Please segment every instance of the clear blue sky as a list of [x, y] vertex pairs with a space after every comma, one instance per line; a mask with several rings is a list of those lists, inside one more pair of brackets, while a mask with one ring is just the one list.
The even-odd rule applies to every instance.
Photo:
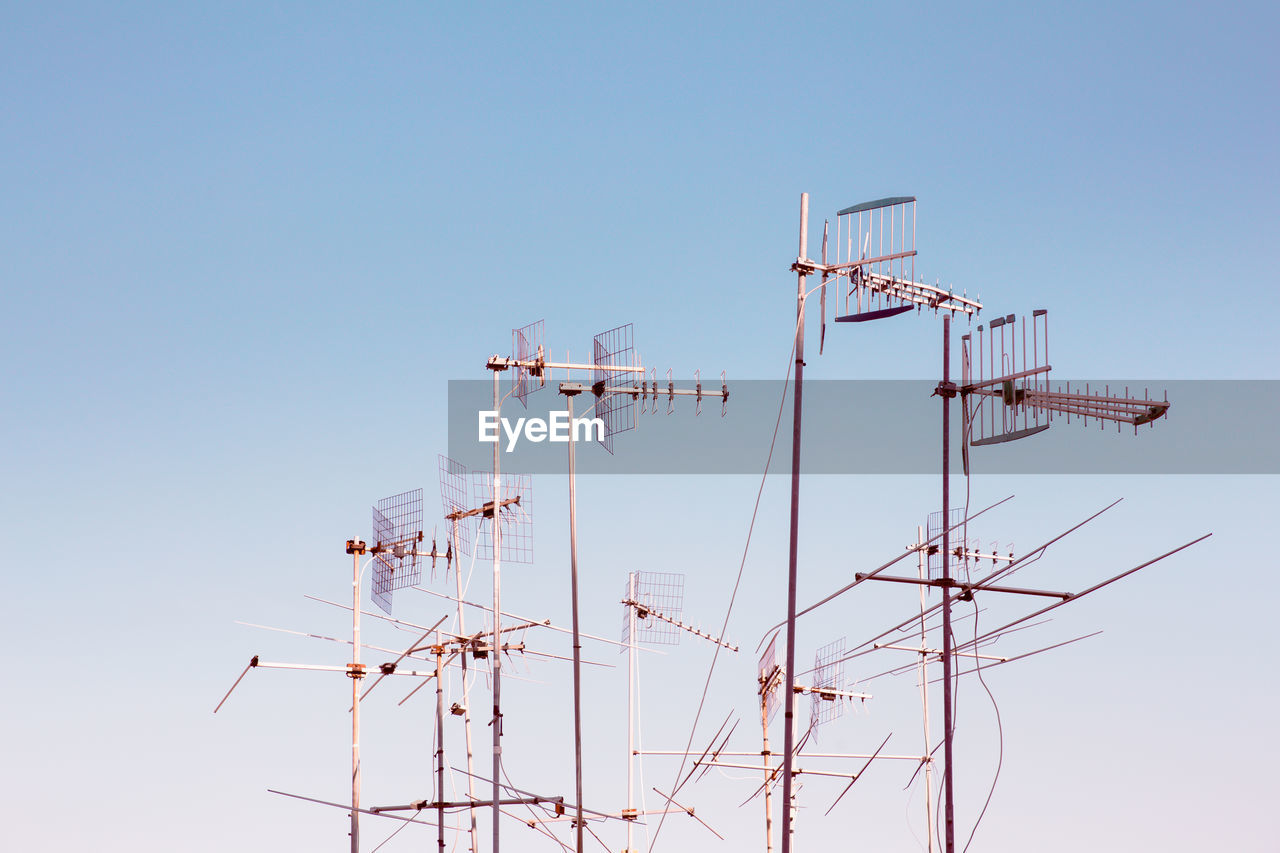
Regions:
[[[872, 5], [465, 6], [406, 4], [5, 4], [0, 15], [0, 276], [5, 314], [0, 435], [7, 614], [0, 632], [15, 672], [4, 695], [3, 797], [11, 846], [26, 850], [343, 849], [343, 814], [266, 795], [268, 786], [342, 800], [346, 773], [344, 679], [258, 672], [222, 715], [208, 712], [250, 655], [341, 662], [344, 650], [250, 631], [236, 618], [341, 636], [344, 614], [300, 598], [345, 596], [343, 539], [368, 533], [368, 505], [386, 495], [424, 485], [432, 518], [448, 379], [484, 379], [483, 358], [509, 347], [510, 329], [545, 316], [550, 349], [584, 354], [591, 334], [631, 320], [646, 361], [677, 371], [781, 379], [791, 341], [798, 194], [811, 192], [814, 223], [855, 201], [902, 193], [919, 197], [919, 271], [981, 297], [994, 314], [1051, 308], [1057, 368], [1073, 376], [1275, 379], [1277, 255], [1277, 10], [1266, 4]], [[982, 536], [1029, 545], [1123, 494], [1122, 513], [1052, 561], [1043, 583], [1079, 586], [1210, 529], [1212, 543], [1096, 603], [1064, 609], [1045, 642], [1105, 627], [1104, 636], [990, 677], [1005, 720], [1005, 773], [975, 843], [985, 849], [1260, 849], [1275, 837], [1263, 824], [1276, 747], [1265, 735], [1277, 691], [1264, 595], [1276, 478], [1035, 478], [975, 479], [975, 502], [1018, 492], [1017, 506]], [[754, 479], [599, 478], [583, 521], [585, 629], [612, 636], [627, 570], [685, 571], [691, 617], [718, 626], [750, 516]], [[935, 481], [921, 477], [807, 483], [804, 599], [899, 551], [937, 502]], [[734, 704], [749, 721], [754, 647], [785, 591], [785, 483], [770, 482], [731, 633], [745, 650], [725, 671], [719, 718]], [[902, 773], [869, 775], [827, 820], [828, 790], [810, 782], [797, 830], [808, 845], [855, 837], [879, 849], [913, 849]], [[936, 321], [848, 333], [836, 329], [807, 375], [826, 378], [934, 377]], [[387, 695], [368, 712], [367, 801], [425, 797], [429, 701], [398, 708]], [[565, 668], [539, 663], [512, 695], [530, 711], [508, 723], [519, 778], [565, 788]], [[564, 480], [541, 478], [537, 564], [511, 573], [511, 608], [566, 620]], [[619, 807], [624, 678], [612, 670], [592, 685], [594, 764], [600, 799]], [[962, 827], [971, 826], [994, 766], [993, 718], [984, 694], [965, 684]], [[910, 683], [830, 736], [841, 749], [872, 748], [888, 731], [914, 745]], [[758, 808], [736, 809], [749, 783], [709, 777], [693, 793], [733, 844], [758, 844]], [[806, 628], [800, 658], [841, 632], [858, 641], [884, 618], [852, 603]], [[652, 685], [699, 682], [707, 660], [691, 645], [679, 659], [645, 658]], [[650, 738], [682, 746], [696, 694], [678, 687]], [[424, 595], [403, 595], [406, 617], [430, 623], [444, 613]], [[667, 843], [703, 844], [701, 829], [670, 825]], [[383, 849], [429, 843], [424, 829]], [[663, 788], [670, 769], [654, 765], [645, 778]]]

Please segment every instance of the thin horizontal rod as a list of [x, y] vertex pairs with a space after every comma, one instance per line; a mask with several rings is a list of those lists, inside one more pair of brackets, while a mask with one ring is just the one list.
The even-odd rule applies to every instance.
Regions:
[[[337, 803], [272, 789], [266, 789], [271, 793], [291, 798], [324, 805], [342, 809], [348, 812], [352, 810], [350, 803]], [[420, 823], [419, 816], [411, 817], [404, 817], [399, 815], [379, 813], [366, 808], [357, 808], [357, 812], [404, 822]], [[422, 824], [429, 826], [433, 824]]]
[[[603, 388], [603, 393], [637, 396], [641, 395], [658, 397], [669, 396], [698, 396], [706, 398], [727, 399], [730, 393], [726, 390], [719, 390], [660, 387], [656, 381], [652, 384], [619, 386], [609, 385]], [[580, 383], [564, 382], [559, 385], [560, 393], [575, 394], [594, 393], [592, 386]]]
[[[924, 655], [942, 655], [942, 649], [933, 649], [904, 646], [893, 644], [883, 644], [877, 643], [872, 646], [876, 649], [887, 649], [913, 652]], [[1006, 657], [987, 655], [980, 655], [972, 653], [963, 653], [953, 652], [954, 657], [967, 657], [1005, 662], [1010, 659]]]
[[[803, 759], [814, 758], [869, 758], [873, 754], [815, 753], [801, 753], [798, 757]], [[779, 751], [725, 751], [717, 755], [735, 757], [771, 756], [780, 755]], [[632, 754], [639, 755], [670, 756], [685, 756], [688, 752], [678, 751], [636, 750]], [[919, 761], [930, 760], [930, 756], [910, 755], [886, 755], [880, 754], [879, 758], [886, 759]], [[762, 769], [757, 765], [752, 765], [757, 769]]]
[[[549, 619], [537, 622], [505, 610], [501, 613], [505, 617], [513, 618], [528, 622], [531, 627], [544, 627], [550, 630], [561, 633], [571, 633], [570, 629], [553, 625]], [[493, 608], [419, 587], [411, 587], [417, 591], [433, 596], [490, 612]], [[627, 648], [627, 644], [616, 641], [603, 637], [582, 633], [580, 636], [623, 648]], [[641, 646], [636, 647], [641, 650], [664, 655], [665, 652]], [[483, 632], [487, 634], [492, 632]]]
[[[360, 614], [370, 616], [394, 624], [402, 630], [411, 630], [421, 631], [425, 630], [426, 626], [394, 618], [378, 613], [361, 609]], [[340, 608], [351, 612], [352, 606], [305, 594], [304, 598], [317, 602]]]
[[[797, 618], [810, 612], [851, 590], [863, 581], [855, 579], [855, 581], [839, 589], [812, 605], [796, 612]], [[887, 562], [866, 575], [864, 579], [875, 576], [880, 572], [889, 568], [914, 553], [917, 546], [913, 545], [911, 550], [907, 551], [902, 555]], [[1011, 495], [969, 516], [950, 529], [955, 529], [1012, 499], [1015, 496]], [[764, 632], [763, 636], [767, 637], [774, 631], [782, 626], [785, 622], [780, 622], [771, 627]], [[941, 532], [925, 542], [925, 546], [943, 537]], [[919, 619], [918, 615], [908, 621], [914, 622]]]
[[1008, 658], [997, 663], [986, 666], [978, 666], [973, 669], [955, 674], [958, 676], [977, 672], [981, 669], [985, 669], [1024, 659], [1102, 634], [1102, 629], [1088, 634]]
[[1009, 381], [1049, 372], [1051, 368], [1050, 364], [1013, 373], [962, 385], [959, 390], [963, 394], [977, 393], [986, 396], [997, 397], [1001, 396], [1000, 392], [985, 390]]
[[518, 359], [494, 356], [489, 359], [486, 365], [489, 369], [495, 369], [502, 370], [510, 368], [519, 368], [527, 370], [559, 369], [566, 370], [585, 370], [611, 372], [641, 372], [645, 369], [639, 365], [630, 366], [620, 365], [603, 365], [591, 363], [570, 363], [550, 362], [539, 359]]
[[839, 696], [847, 698], [867, 699], [874, 698], [872, 694], [851, 692], [803, 685], [793, 685], [793, 691], [798, 694], [814, 694], [822, 697], [829, 696]]
[[[400, 811], [434, 809], [458, 810], [492, 806], [492, 800], [475, 800], [465, 801], [447, 801], [443, 802], [422, 800], [410, 804], [390, 806], [370, 807], [369, 811], [374, 814], [381, 814], [392, 811]], [[526, 797], [522, 798], [499, 798], [498, 805], [535, 805], [545, 803], [563, 803], [563, 797], [548, 798], [544, 797]]]
[[825, 265], [814, 263], [810, 268], [816, 272], [825, 272], [829, 274], [837, 274], [856, 268], [914, 256], [918, 253], [914, 249], [900, 252], [887, 254], [871, 258], [862, 259], [835, 264]]
[[[798, 767], [794, 767], [791, 772], [793, 776], [804, 774], [816, 776], [851, 779], [856, 779], [859, 774], [846, 772], [812, 770]], [[720, 767], [734, 769], [744, 769], [758, 771], [762, 769], [760, 765], [752, 765], [713, 761], [700, 762], [704, 766]]]
[[988, 585], [965, 584], [950, 578], [928, 579], [880, 575], [871, 577], [858, 572], [854, 578], [860, 579], [919, 585], [948, 589], [960, 589], [962, 594], [972, 592], [996, 592], [1068, 599], [1072, 597], [1073, 593]]
[[[621, 820], [621, 816], [598, 811], [582, 807], [582, 811], [592, 814], [601, 818]], [[535, 793], [517, 788], [509, 784], [503, 783], [499, 783], [500, 786], [510, 791], [532, 797], [537, 797], [542, 796]], [[453, 767], [454, 771], [467, 776], [471, 776], [482, 781], [492, 784], [492, 780], [486, 778], [478, 774], [469, 773], [459, 768]], [[566, 808], [577, 808], [577, 804], [566, 801], [562, 798], [558, 800], [563, 802]]]
[[959, 648], [964, 648], [970, 646], [986, 637], [1013, 627], [1063, 605], [1076, 600], [1103, 588], [1155, 563], [1186, 549], [1212, 536], [1212, 533], [1207, 533], [1182, 545], [1118, 574], [1080, 592], [1073, 595], [1070, 599], [1053, 604], [1011, 622], [975, 639], [962, 644]]
[[[1118, 499], [1100, 510], [1036, 547], [1008, 565], [982, 579], [979, 584], [987, 583], [1011, 572], [1024, 563], [1036, 559], [1054, 544], [1094, 520], [1120, 503], [1122, 499]], [[841, 660], [847, 660], [857, 656], [859, 649], [870, 646], [875, 642], [908, 626], [917, 624], [922, 615], [926, 616], [941, 609], [942, 604], [938, 603], [925, 610], [923, 614], [918, 613], [873, 637], [855, 646]], [[1065, 602], [1058, 602], [1057, 606]]]

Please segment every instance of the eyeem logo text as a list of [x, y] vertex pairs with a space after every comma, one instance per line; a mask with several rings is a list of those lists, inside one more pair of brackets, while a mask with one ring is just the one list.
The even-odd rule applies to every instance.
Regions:
[[480, 410], [478, 414], [478, 441], [485, 443], [497, 443], [503, 434], [507, 437], [505, 452], [511, 452], [521, 437], [533, 443], [539, 443], [545, 440], [556, 443], [566, 443], [572, 441], [604, 441], [605, 425], [601, 418], [574, 418], [571, 423], [567, 412], [552, 412], [549, 419], [534, 417], [517, 419], [515, 423], [491, 410]]

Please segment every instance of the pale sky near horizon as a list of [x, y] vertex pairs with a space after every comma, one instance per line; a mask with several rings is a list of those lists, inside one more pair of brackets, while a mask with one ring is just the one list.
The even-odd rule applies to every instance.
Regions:
[[[1073, 376], [1275, 380], [1279, 352], [1270, 298], [1277, 289], [1277, 10], [1272, 4], [877, 5], [754, 5], [121, 4], [3, 5], [0, 15], [0, 248], [5, 315], [0, 509], [8, 608], [0, 633], [15, 672], [3, 694], [5, 844], [23, 850], [346, 849], [345, 812], [272, 796], [268, 787], [341, 802], [348, 794], [347, 680], [313, 673], [253, 672], [217, 717], [209, 712], [250, 656], [340, 664], [343, 646], [240, 627], [235, 619], [342, 638], [346, 614], [301, 596], [349, 597], [348, 537], [368, 537], [370, 503], [421, 485], [429, 520], [439, 516], [436, 458], [446, 447], [448, 380], [485, 379], [484, 358], [510, 348], [510, 329], [545, 317], [550, 352], [585, 355], [593, 333], [634, 321], [639, 351], [663, 373], [777, 380], [785, 376], [793, 326], [798, 197], [811, 193], [811, 247], [826, 216], [862, 200], [906, 193], [918, 197], [918, 270], [1004, 313], [1052, 310], [1056, 369]], [[1078, 589], [1211, 530], [1210, 541], [1074, 606], [1012, 644], [1020, 652], [1104, 628], [1102, 636], [988, 674], [1004, 727], [1004, 768], [972, 850], [1268, 849], [1276, 694], [1268, 595], [1277, 477], [974, 477], [974, 506], [1018, 494], [979, 535], [1029, 548], [1121, 496], [1125, 502], [1026, 573], [1025, 584]], [[728, 605], [761, 471], [729, 477], [584, 477], [579, 496], [585, 630], [615, 637], [628, 570], [685, 572], [689, 619], [718, 630]], [[898, 554], [938, 502], [936, 477], [807, 477], [801, 603]], [[760, 748], [751, 702], [757, 644], [785, 595], [786, 480], [769, 478], [728, 633], [743, 650], [720, 663], [696, 743], [732, 711], [742, 717], [736, 747]], [[827, 818], [838, 785], [805, 780], [796, 843], [914, 850], [923, 825], [920, 792], [900, 766], [875, 766]], [[507, 769], [518, 786], [571, 795], [566, 666], [530, 661], [509, 688]], [[823, 357], [811, 324], [807, 378], [934, 378], [939, 322], [925, 317], [829, 329]], [[432, 700], [384, 693], [366, 711], [366, 803], [427, 797]], [[565, 477], [537, 476], [536, 563], [504, 570], [504, 603], [515, 612], [568, 624]], [[672, 816], [657, 849], [763, 849], [759, 801], [740, 809], [757, 776], [712, 773], [684, 793], [727, 842]], [[647, 747], [683, 747], [710, 657], [691, 642], [643, 658]], [[588, 668], [589, 789], [602, 810], [621, 809], [626, 669]], [[919, 749], [919, 714], [912, 676], [875, 682], [877, 699], [822, 733], [824, 750]], [[963, 682], [958, 713], [959, 835], [966, 839], [990, 786], [999, 747], [991, 701], [976, 681]], [[802, 623], [798, 659], [843, 633], [853, 645], [911, 608], [912, 597], [878, 589]], [[430, 625], [446, 612], [425, 594], [397, 593], [397, 616]], [[513, 819], [503, 827], [509, 849], [559, 849]], [[382, 849], [434, 844], [434, 831], [410, 826]], [[646, 786], [667, 789], [675, 767], [646, 761]], [[366, 641], [397, 648], [407, 640], [373, 623]], [[394, 830], [367, 820], [364, 850]], [[588, 657], [621, 668], [615, 649], [600, 645]], [[617, 826], [604, 827], [609, 849], [623, 847]], [[566, 640], [528, 636], [565, 655]], [[892, 664], [850, 667], [862, 679]]]

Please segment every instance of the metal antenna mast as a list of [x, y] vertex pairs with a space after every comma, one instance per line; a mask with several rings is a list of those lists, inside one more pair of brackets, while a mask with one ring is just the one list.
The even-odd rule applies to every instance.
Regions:
[[[549, 362], [545, 357], [543, 320], [513, 331], [513, 358], [502, 360], [502, 369], [513, 369], [512, 394], [526, 405], [527, 396], [545, 385], [548, 370], [563, 369], [568, 380], [574, 370], [590, 372], [593, 382], [589, 385], [567, 381], [560, 384], [559, 391], [565, 397], [568, 422], [568, 460], [571, 605], [572, 609], [576, 812], [575, 817], [576, 851], [583, 852], [585, 823], [583, 801], [581, 711], [581, 637], [579, 619], [576, 491], [576, 448], [579, 428], [574, 409], [574, 398], [588, 392], [596, 398], [595, 408], [604, 430], [596, 439], [612, 455], [614, 434], [631, 430], [636, 426], [635, 405], [637, 399], [645, 401], [652, 395], [655, 407], [659, 392], [655, 375], [652, 390], [644, 379], [644, 369], [635, 352], [632, 325], [628, 324], [605, 331], [593, 338], [591, 363]], [[722, 381], [720, 391], [704, 390], [699, 379], [694, 389], [677, 389], [669, 378], [665, 393], [671, 410], [676, 396], [696, 396], [698, 412], [704, 397], [721, 399], [723, 416], [728, 396], [727, 385]], [[630, 851], [631, 829], [628, 821], [628, 847]], [[496, 357], [490, 360], [491, 367], [499, 361]]]
[[790, 267], [797, 275], [797, 313], [795, 337], [790, 523], [786, 633], [786, 690], [784, 698], [784, 744], [782, 853], [791, 853], [791, 807], [794, 740], [795, 634], [804, 352], [806, 285], [808, 275], [822, 273], [822, 338], [825, 339], [825, 289], [829, 280], [847, 280], [844, 304], [848, 311], [850, 297], [854, 297], [855, 312], [835, 317], [836, 322], [862, 322], [881, 319], [924, 308], [975, 315], [981, 308], [980, 302], [915, 280], [915, 198], [908, 196], [890, 197], [852, 206], [837, 212], [836, 258], [829, 264], [826, 252], [830, 226], [824, 226], [823, 255], [821, 264], [807, 258], [808, 194], [802, 192], [798, 257]]
[[683, 634], [690, 634], [736, 653], [739, 647], [683, 622], [684, 575], [680, 574], [632, 571], [628, 575], [623, 603], [622, 643], [628, 656], [628, 721], [626, 806], [622, 814], [627, 823], [627, 845], [623, 853], [636, 853], [632, 847], [634, 823], [640, 814], [635, 807], [633, 786], [635, 775], [634, 761], [637, 754], [633, 739], [636, 728], [635, 717], [638, 701], [635, 689], [638, 678], [637, 648], [641, 642], [660, 645], [678, 645]]
[[[423, 560], [429, 557], [434, 565], [438, 558], [451, 559], [451, 554], [439, 554], [433, 542], [431, 552], [420, 551], [417, 546], [424, 541], [422, 526], [422, 490], [418, 489], [384, 499], [372, 508], [372, 546], [359, 539], [347, 539], [344, 551], [353, 558], [352, 605], [352, 662], [344, 667], [302, 664], [263, 662], [256, 654], [215, 709], [216, 714], [250, 668], [267, 668], [342, 671], [352, 680], [352, 754], [350, 828], [351, 853], [359, 853], [359, 819], [362, 769], [360, 759], [360, 683], [368, 669], [360, 662], [361, 630], [360, 584], [363, 572], [360, 558], [370, 555], [363, 568], [374, 565], [370, 596], [385, 612], [390, 613], [393, 591], [419, 582]], [[395, 674], [428, 677], [433, 673], [397, 669], [394, 663], [382, 667], [383, 675]], [[420, 650], [412, 646], [401, 655], [401, 660]], [[438, 626], [439, 622], [423, 634], [423, 640]]]
[[[1029, 351], [1025, 322], [1016, 328], [1013, 314], [993, 321], [983, 350], [983, 326], [978, 326], [978, 373], [974, 376], [970, 334], [963, 337], [962, 386], [952, 383], [950, 371], [950, 316], [943, 317], [942, 380], [933, 392], [942, 399], [942, 507], [950, 508], [950, 399], [962, 395], [965, 444], [981, 445], [1012, 441], [1046, 430], [1053, 412], [1080, 415], [1134, 426], [1149, 423], [1166, 414], [1170, 403], [1127, 396], [1092, 395], [1048, 390], [1046, 375], [1050, 368], [1047, 361], [1047, 312], [1040, 310], [1034, 313]], [[1070, 599], [1072, 594], [989, 586], [980, 587], [957, 583], [952, 575], [951, 523], [942, 523], [942, 579], [918, 582], [942, 588], [942, 640], [944, 740], [944, 841], [946, 853], [954, 853], [953, 675], [954, 655], [951, 621], [952, 588], [964, 587], [956, 597], [971, 597], [974, 589]], [[988, 401], [1005, 407], [989, 418], [981, 418], [980, 405]], [[989, 424], [992, 432], [981, 437], [970, 435], [975, 423], [980, 429]], [[866, 576], [868, 580], [903, 582], [901, 578]], [[983, 364], [989, 365], [990, 375], [983, 373]]]
[[[454, 570], [457, 605], [457, 634], [466, 637], [460, 558], [470, 553], [470, 542], [465, 522], [469, 520], [467, 494], [467, 472], [464, 466], [440, 454], [439, 459], [439, 476], [442, 506], [446, 521], [450, 522], [452, 534], [448, 551], [458, 554], [459, 564]], [[462, 691], [462, 704], [453, 706], [452, 713], [463, 717], [465, 742], [468, 799], [475, 801], [473, 748], [469, 693], [468, 653], [460, 656]], [[470, 853], [478, 853], [477, 824], [475, 807], [468, 809]], [[500, 641], [495, 633], [494, 646]]]

